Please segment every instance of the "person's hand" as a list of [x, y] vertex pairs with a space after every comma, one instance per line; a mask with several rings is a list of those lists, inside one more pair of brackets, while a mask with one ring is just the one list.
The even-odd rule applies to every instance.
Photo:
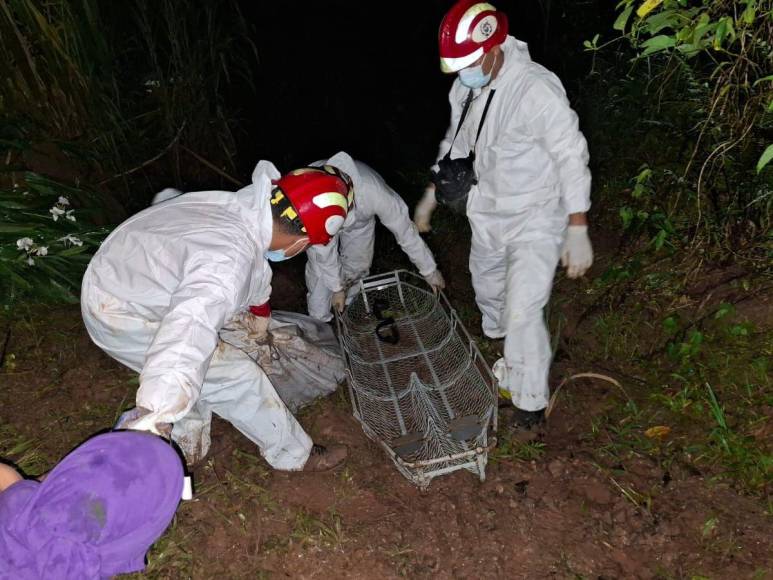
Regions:
[[23, 479], [19, 473], [16, 470], [9, 466], [4, 464], [0, 464], [0, 493], [15, 483]]
[[345, 307], [346, 293], [343, 289], [334, 293], [331, 301], [333, 309], [340, 314], [342, 313]]
[[445, 281], [440, 271], [437, 269], [423, 278], [432, 288], [434, 293], [438, 294], [437, 293], [445, 288]]
[[424, 233], [431, 231], [431, 218], [433, 213], [437, 206], [437, 202], [435, 196], [435, 184], [429, 184], [426, 188], [423, 197], [416, 206], [414, 213], [414, 222], [419, 232]]
[[242, 322], [245, 328], [248, 332], [248, 337], [256, 341], [261, 342], [266, 340], [268, 336], [268, 329], [270, 324], [271, 318], [270, 316], [257, 316], [249, 312], [242, 315]]
[[135, 407], [121, 414], [113, 429], [125, 430], [147, 431], [157, 435], [168, 438], [171, 436], [172, 424], [157, 422], [156, 414], [143, 407]]
[[568, 277], [573, 279], [583, 276], [593, 263], [593, 252], [591, 243], [587, 232], [588, 228], [587, 225], [569, 225], [566, 238], [561, 253], [561, 265], [567, 268], [567, 273]]

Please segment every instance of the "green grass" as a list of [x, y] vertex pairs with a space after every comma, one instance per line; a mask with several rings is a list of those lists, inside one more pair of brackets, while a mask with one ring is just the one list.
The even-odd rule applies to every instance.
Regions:
[[13, 464], [20, 469], [28, 477], [36, 477], [44, 473], [54, 466], [51, 458], [40, 449], [40, 443], [38, 439], [26, 437], [9, 425], [1, 425], [0, 430], [0, 458]]
[[336, 550], [340, 550], [346, 541], [342, 519], [335, 511], [330, 511], [321, 518], [301, 508], [295, 515], [290, 538], [305, 548]]
[[546, 447], [546, 443], [539, 441], [534, 441], [522, 442], [513, 437], [511, 433], [502, 433], [495, 448], [489, 454], [489, 461], [493, 464], [510, 461], [531, 461], [539, 459], [544, 455]]
[[[750, 324], [719, 317], [697, 329], [684, 333], [670, 333], [674, 338], [662, 352], [650, 357], [619, 358], [623, 353], [612, 345], [609, 359], [623, 362], [626, 372], [646, 377], [646, 385], [639, 385], [635, 400], [624, 405], [613, 405], [590, 421], [589, 430], [599, 454], [612, 463], [625, 461], [636, 455], [653, 458], [666, 470], [674, 460], [692, 465], [701, 471], [707, 471], [713, 478], [732, 481], [746, 491], [764, 495], [773, 481], [773, 456], [771, 449], [769, 417], [765, 412], [773, 402], [768, 362], [773, 354], [772, 337], [756, 332]], [[609, 337], [608, 344], [636, 341], [636, 319], [627, 320], [617, 313], [602, 318], [604, 336]], [[663, 437], [647, 436], [648, 429], [661, 425], [670, 431]], [[609, 322], [626, 320], [618, 326]], [[622, 347], [629, 352], [633, 347], [629, 346]]]

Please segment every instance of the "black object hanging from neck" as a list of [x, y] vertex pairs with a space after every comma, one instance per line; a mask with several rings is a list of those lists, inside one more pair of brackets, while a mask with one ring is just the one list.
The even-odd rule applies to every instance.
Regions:
[[448, 152], [438, 163], [438, 171], [433, 171], [432, 180], [436, 189], [436, 199], [440, 203], [459, 213], [466, 214], [466, 204], [470, 189], [479, 182], [474, 169], [475, 155], [475, 149], [482, 130], [491, 101], [495, 93], [492, 88], [489, 93], [481, 118], [473, 147], [468, 156], [463, 158], [451, 159], [451, 151], [469, 110], [473, 97], [473, 90], [468, 93], [457, 127], [455, 134]]

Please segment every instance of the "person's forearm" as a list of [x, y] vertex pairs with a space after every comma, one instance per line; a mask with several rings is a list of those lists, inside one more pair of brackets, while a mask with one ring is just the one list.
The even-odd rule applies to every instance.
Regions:
[[23, 479], [19, 473], [14, 469], [7, 465], [0, 464], [0, 492], [2, 492], [13, 484]]
[[583, 212], [581, 213], [573, 213], [569, 215], [569, 225], [583, 225], [588, 226], [587, 214]]

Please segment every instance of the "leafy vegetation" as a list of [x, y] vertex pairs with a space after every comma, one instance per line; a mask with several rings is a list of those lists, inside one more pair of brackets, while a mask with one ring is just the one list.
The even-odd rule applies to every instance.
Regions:
[[[621, 0], [613, 27], [616, 35], [605, 42], [603, 33], [584, 43], [595, 59], [585, 98], [585, 118], [599, 179], [593, 200], [604, 209], [598, 217], [602, 228], [621, 232], [615, 252], [605, 264], [605, 271], [586, 286], [580, 322], [589, 325], [595, 351], [590, 357], [596, 365], [617, 371], [636, 387], [635, 401], [620, 403], [592, 421], [592, 434], [600, 443], [600, 452], [614, 462], [638, 454], [649, 455], [667, 469], [673, 463], [737, 482], [742, 489], [766, 496], [773, 481], [773, 452], [770, 432], [771, 386], [767, 361], [773, 348], [762, 299], [770, 292], [772, 272], [771, 218], [773, 206], [773, 168], [770, 164], [770, 131], [773, 120], [773, 78], [770, 67], [773, 42], [773, 2], [752, 0]], [[562, 344], [570, 354], [579, 345], [571, 339]]]
[[57, 301], [77, 303], [81, 277], [93, 252], [107, 233], [107, 228], [94, 225], [95, 210], [75, 210], [73, 203], [83, 207], [99, 208], [99, 198], [94, 192], [61, 184], [39, 175], [29, 173], [20, 184], [15, 184], [9, 189], [0, 189], [0, 299], [5, 310], [18, 300]]
[[[618, 3], [619, 15], [613, 26], [621, 36], [599, 46], [599, 36], [585, 44], [604, 60], [602, 47], [617, 46], [612, 59], [618, 59], [614, 70], [620, 74], [627, 59], [629, 68], [617, 90], [618, 103], [621, 96], [634, 97], [630, 103], [652, 132], [678, 146], [671, 160], [660, 159], [658, 165], [641, 167], [631, 195], [638, 209], [624, 208], [625, 227], [647, 223], [658, 231], [657, 248], [677, 232], [703, 227], [713, 243], [735, 243], [763, 239], [770, 231], [771, 201], [771, 156], [770, 131], [773, 121], [773, 78], [770, 67], [773, 38], [773, 2], [753, 0], [655, 0], [642, 3], [628, 0]], [[652, 185], [671, 194], [652, 201]]]
[[232, 81], [249, 88], [249, 71], [256, 54], [235, 0], [217, 0], [190, 10], [180, 10], [178, 2], [137, 0], [109, 7], [95, 0], [55, 0], [44, 3], [28, 0], [0, 0], [0, 66], [7, 81], [0, 87], [0, 301], [6, 306], [20, 299], [75, 301], [80, 278], [90, 255], [107, 232], [106, 226], [126, 216], [115, 197], [133, 209], [142, 206], [146, 192], [154, 187], [151, 171], [155, 164], [164, 164], [164, 185], [184, 182], [180, 156], [229, 163], [235, 151], [232, 127], [234, 117], [225, 104], [225, 86]]

